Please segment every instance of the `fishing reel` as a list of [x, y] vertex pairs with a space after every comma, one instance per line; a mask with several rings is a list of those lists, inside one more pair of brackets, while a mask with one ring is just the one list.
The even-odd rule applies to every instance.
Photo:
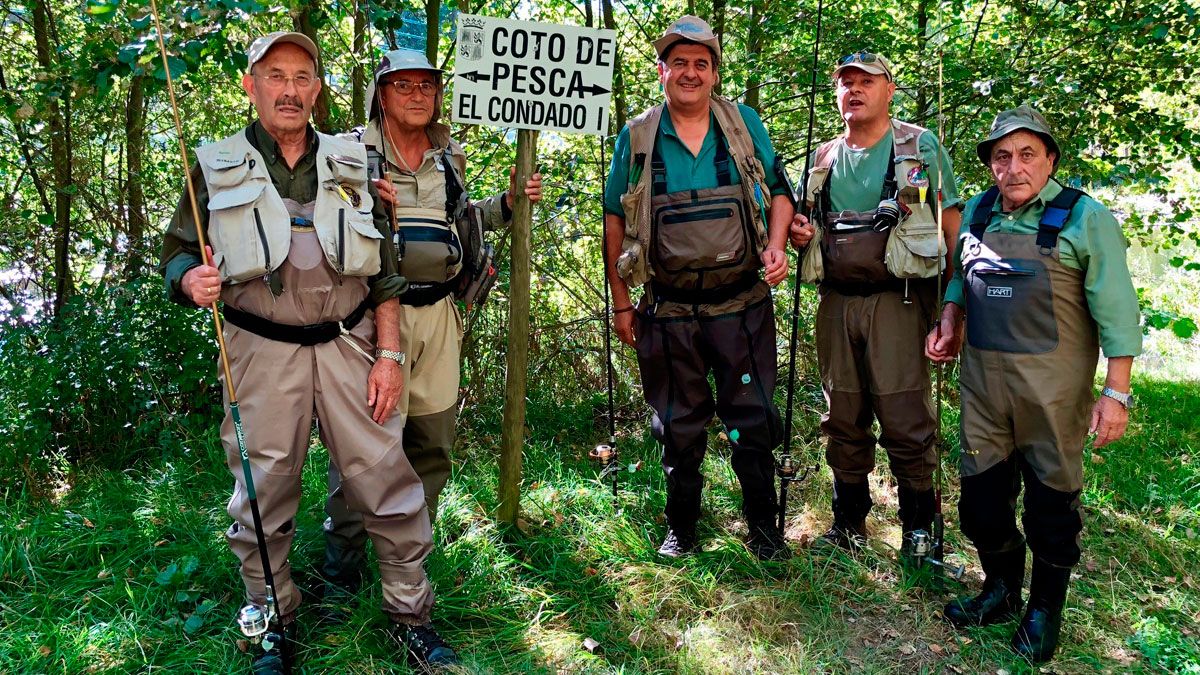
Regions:
[[965, 573], [965, 566], [945, 562], [941, 556], [942, 542], [925, 529], [920, 529], [908, 533], [905, 538], [903, 554], [915, 561], [918, 567], [932, 565], [939, 568], [948, 574], [954, 580], [961, 581]]
[[255, 648], [256, 657], [251, 669], [255, 675], [281, 675], [291, 671], [285, 660], [285, 637], [281, 628], [277, 624], [277, 616], [273, 594], [269, 588], [265, 607], [250, 602], [239, 610], [236, 620], [239, 630]]
[[817, 468], [811, 465], [800, 467], [796, 464], [790, 454], [781, 457], [776, 463], [776, 475], [783, 483], [802, 483]]
[[618, 453], [615, 446], [605, 443], [596, 445], [588, 454], [588, 458], [601, 467], [601, 478], [618, 469], [617, 468]]

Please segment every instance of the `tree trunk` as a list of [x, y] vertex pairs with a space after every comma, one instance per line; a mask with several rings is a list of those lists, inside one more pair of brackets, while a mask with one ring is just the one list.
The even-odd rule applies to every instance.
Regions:
[[436, 65], [437, 61], [439, 46], [439, 34], [440, 10], [441, 4], [440, 0], [426, 0], [425, 6], [426, 10], [426, 56], [429, 62]]
[[[925, 49], [928, 41], [930, 0], [918, 0], [916, 19], [917, 51], [919, 62], [923, 65], [926, 61]], [[930, 103], [929, 91], [926, 82], [918, 85], [915, 99], [916, 105], [916, 112], [912, 120], [915, 123], [919, 123], [927, 117]]]
[[[726, 9], [727, 4], [726, 0], [713, 0], [712, 7], [712, 28], [723, 53], [723, 41], [725, 31]], [[719, 79], [714, 87], [714, 92], [720, 95], [722, 83]]]
[[760, 86], [762, 81], [760, 63], [761, 54], [764, 40], [763, 31], [761, 25], [764, 20], [765, 10], [765, 0], [755, 0], [750, 4], [748, 36], [746, 48], [749, 71], [747, 82], [747, 91], [744, 100], [745, 104], [761, 114], [760, 103]]
[[[617, 133], [625, 126], [627, 118], [627, 107], [626, 103], [621, 51], [618, 46], [614, 61], [614, 70], [615, 78], [613, 90], [613, 98], [616, 113], [614, 121], [613, 133]], [[604, 26], [607, 29], [616, 30], [612, 0], [601, 0]]]
[[[73, 289], [73, 282], [70, 268], [71, 220], [71, 209], [73, 193], [70, 111], [70, 87], [63, 86], [60, 98], [50, 97], [47, 102], [50, 150], [54, 187], [54, 266], [54, 281], [55, 293], [53, 303], [54, 315], [58, 315]], [[53, 58], [52, 35], [54, 31], [53, 18], [46, 0], [35, 0], [33, 11], [35, 49], [40, 70], [53, 77], [52, 70], [55, 64]]]
[[[511, 249], [509, 323], [506, 363], [505, 401], [503, 411], [499, 483], [500, 501], [497, 519], [515, 525], [519, 509], [525, 422], [527, 374], [530, 331], [529, 324], [530, 300], [530, 255], [531, 203], [521, 190], [515, 197], [511, 231]], [[518, 131], [517, 164], [517, 185], [524, 185], [536, 167], [537, 131], [522, 129]]]
[[146, 242], [144, 241], [147, 221], [142, 183], [142, 172], [145, 137], [144, 75], [136, 75], [131, 78], [125, 120], [127, 159], [126, 165], [127, 251], [123, 277], [127, 280], [134, 278], [143, 272], [146, 259]]
[[[312, 122], [319, 131], [329, 134], [336, 132], [331, 125], [330, 115], [331, 107], [331, 101], [330, 88], [325, 80], [324, 56], [318, 58], [316, 66], [316, 76], [323, 82], [313, 111]], [[293, 22], [294, 30], [305, 35], [319, 45], [318, 33], [312, 19], [315, 14], [321, 11], [321, 7], [313, 2], [301, 6], [293, 11]]]
[[364, 124], [366, 120], [365, 99], [366, 78], [362, 59], [368, 59], [367, 68], [374, 68], [373, 55], [370, 51], [366, 50], [365, 39], [367, 18], [363, 6], [356, 3], [353, 31], [353, 54], [355, 61], [351, 73], [351, 113], [350, 118], [352, 127]]

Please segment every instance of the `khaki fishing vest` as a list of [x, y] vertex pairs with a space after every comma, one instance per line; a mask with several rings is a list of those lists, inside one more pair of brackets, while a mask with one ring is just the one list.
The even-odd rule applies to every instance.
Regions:
[[829, 178], [839, 145], [845, 141], [840, 137], [819, 146], [809, 173], [806, 201], [810, 213], [817, 213], [816, 234], [805, 254], [801, 267], [801, 280], [808, 283], [827, 282], [834, 285], [857, 286], [888, 283], [900, 279], [934, 278], [943, 269], [946, 246], [941, 233], [936, 208], [940, 208], [938, 186], [930, 186], [927, 163], [920, 156], [919, 139], [927, 130], [919, 126], [892, 119], [893, 137], [894, 195], [886, 180], [881, 200], [893, 198], [901, 205], [901, 218], [897, 226], [881, 230], [874, 228], [875, 211], [858, 212], [852, 211], [831, 212]]
[[[248, 140], [244, 130], [223, 140], [198, 148], [196, 152], [207, 185], [209, 217], [208, 235], [223, 282], [233, 284], [267, 276], [281, 265], [287, 257], [292, 242], [292, 218], [272, 182], [262, 155]], [[380, 241], [384, 237], [375, 227], [372, 214], [373, 200], [369, 192], [366, 156], [364, 146], [318, 132], [316, 164], [318, 185], [312, 224], [327, 262], [340, 276], [373, 276], [381, 270]]]
[[[660, 103], [628, 123], [630, 138], [630, 183], [620, 200], [625, 213], [625, 228], [621, 254], [615, 264], [619, 275], [629, 286], [639, 286], [663, 275], [663, 260], [651, 261], [652, 254], [662, 248], [656, 232], [653, 204], [658, 195], [652, 195], [653, 151], [665, 105]], [[724, 135], [731, 161], [739, 174], [738, 187], [722, 197], [739, 203], [721, 206], [735, 212], [725, 221], [732, 223], [743, 215], [748, 219], [750, 244], [739, 249], [733, 240], [741, 236], [741, 232], [725, 232], [714, 237], [711, 243], [718, 247], [724, 245], [728, 250], [713, 251], [712, 264], [719, 266], [733, 260], [717, 259], [731, 254], [737, 258], [753, 258], [753, 264], [758, 266], [757, 253], [765, 248], [767, 243], [767, 226], [764, 210], [769, 207], [770, 194], [764, 168], [754, 152], [753, 141], [736, 104], [726, 98], [713, 96], [711, 107], [720, 130]], [[703, 287], [703, 283], [695, 284], [694, 271], [686, 269], [681, 260], [667, 263], [667, 267], [676, 269], [689, 278], [681, 283], [686, 287]], [[685, 216], [676, 213], [671, 219]], [[667, 283], [671, 280], [658, 279]]]

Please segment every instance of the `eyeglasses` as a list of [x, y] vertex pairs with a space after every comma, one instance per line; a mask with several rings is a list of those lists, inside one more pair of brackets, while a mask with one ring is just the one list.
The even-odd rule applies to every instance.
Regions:
[[437, 85], [427, 81], [417, 82], [413, 82], [406, 80], [400, 80], [396, 81], [388, 82], [383, 86], [391, 86], [398, 93], [402, 95], [407, 95], [413, 93], [418, 90], [423, 94], [427, 96], [433, 96], [437, 90]]
[[868, 64], [877, 62], [880, 58], [878, 55], [867, 51], [860, 51], [845, 56], [840, 59], [839, 65], [846, 65], [852, 63], [861, 63]]
[[316, 78], [310, 75], [302, 73], [294, 76], [287, 76], [277, 72], [265, 75], [256, 75], [254, 76], [264, 81], [270, 89], [284, 89], [289, 81], [293, 83], [297, 90], [304, 91], [309, 89], [317, 82]]

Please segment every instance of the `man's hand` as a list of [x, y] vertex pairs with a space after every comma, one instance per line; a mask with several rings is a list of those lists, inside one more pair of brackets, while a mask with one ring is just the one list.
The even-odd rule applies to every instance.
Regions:
[[946, 303], [939, 321], [932, 331], [927, 336], [925, 348], [925, 354], [933, 363], [945, 363], [952, 362], [957, 356], [961, 348], [963, 335], [962, 309], [954, 303]]
[[[219, 298], [221, 290], [221, 281], [219, 269], [211, 265], [202, 264], [187, 271], [182, 278], [180, 283], [182, 291], [191, 301], [200, 307], [209, 307]], [[212, 263], [213, 257], [211, 246], [206, 245], [207, 260]]]
[[395, 360], [384, 358], [377, 358], [370, 372], [368, 380], [368, 398], [367, 405], [373, 408], [372, 419], [378, 424], [383, 425], [395, 410], [400, 400], [400, 395], [403, 388], [403, 374], [400, 366]]
[[637, 347], [636, 333], [637, 311], [631, 308], [631, 311], [623, 311], [614, 313], [613, 321], [614, 331], [621, 342], [631, 347]]
[[[540, 174], [535, 172], [527, 181], [524, 193], [532, 203], [536, 203], [540, 201], [542, 197], [542, 178]], [[513, 208], [513, 201], [516, 190], [516, 166], [510, 167], [510, 184], [509, 189], [504, 196], [506, 205], [509, 209]]]
[[808, 218], [796, 212], [794, 216], [789, 228], [789, 238], [793, 246], [798, 250], [804, 248], [813, 238], [815, 231]]
[[760, 256], [761, 260], [764, 266], [764, 275], [765, 279], [769, 285], [774, 286], [778, 285], [787, 276], [788, 270], [788, 261], [786, 253], [782, 249], [774, 248], [765, 248]]
[[1126, 431], [1128, 420], [1128, 410], [1114, 399], [1102, 395], [1093, 407], [1089, 429], [1089, 434], [1096, 434], [1092, 446], [1098, 449], [1121, 438]]
[[390, 208], [394, 208], [396, 201], [395, 189], [391, 181], [383, 179], [376, 179], [372, 181], [379, 197], [382, 202]]

